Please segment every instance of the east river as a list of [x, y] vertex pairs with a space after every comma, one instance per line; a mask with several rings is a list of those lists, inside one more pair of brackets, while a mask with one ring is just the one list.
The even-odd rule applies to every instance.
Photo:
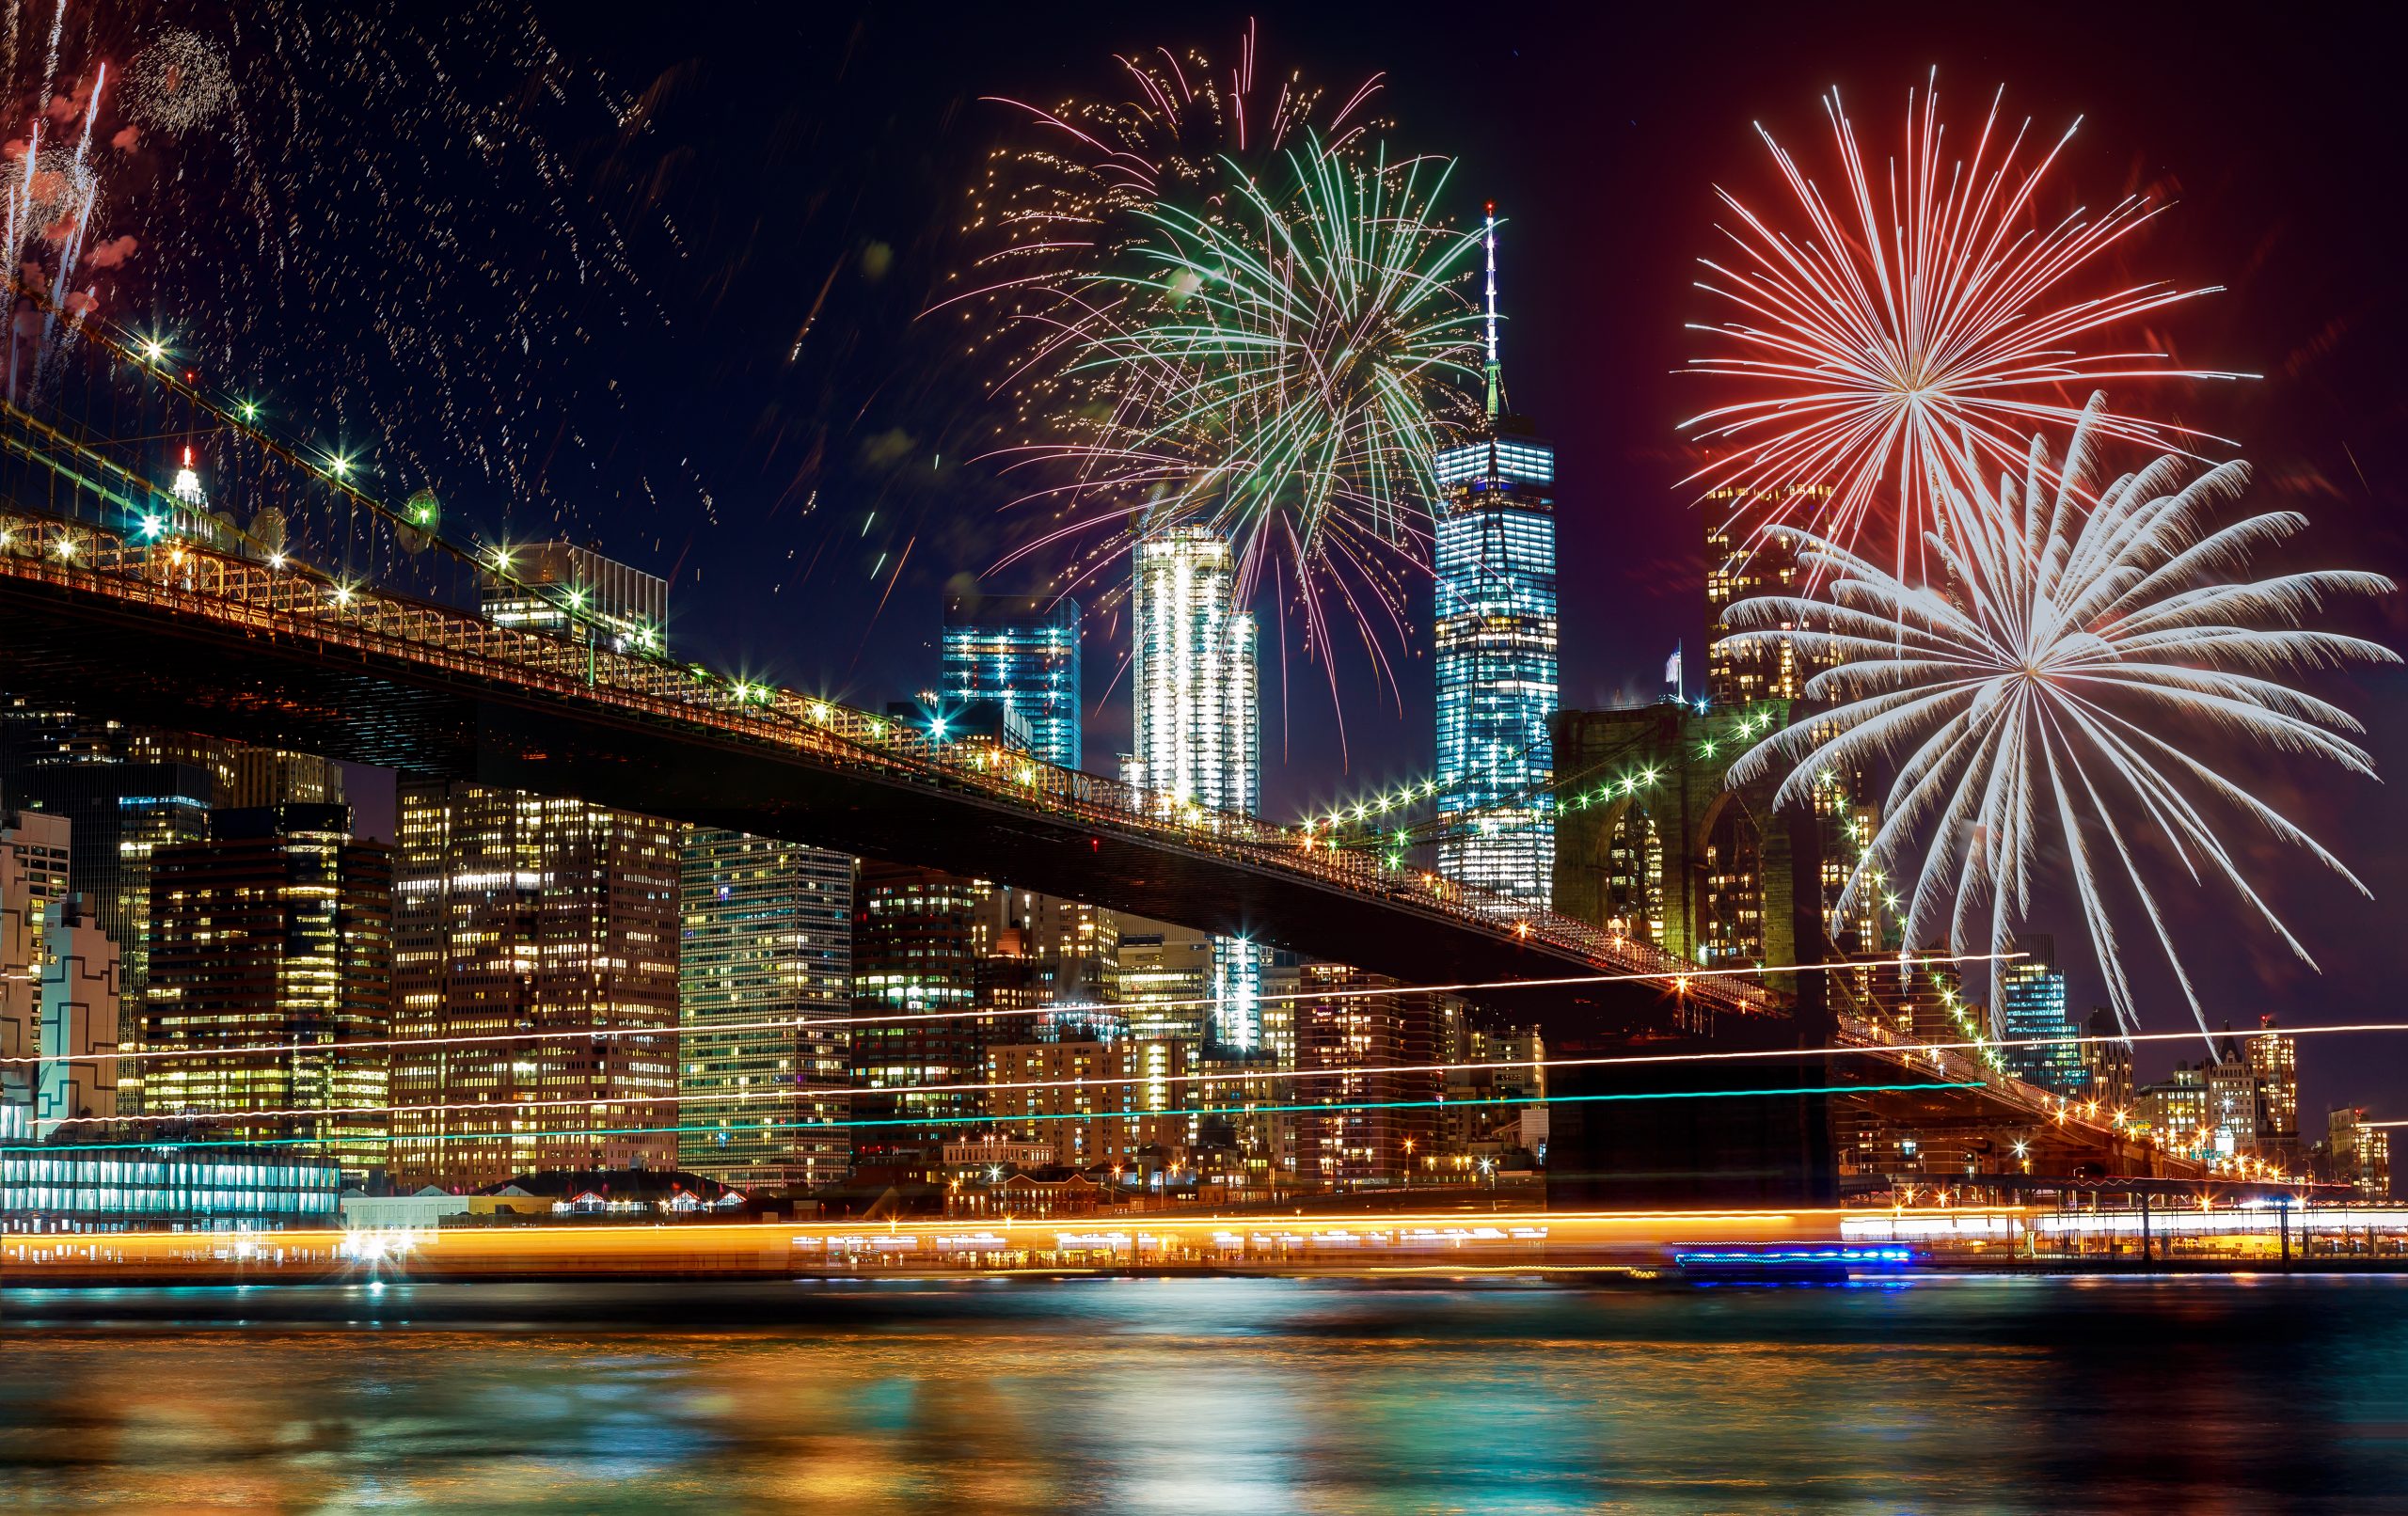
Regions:
[[1934, 1279], [1895, 1287], [1586, 1290], [1507, 1282], [1380, 1287], [1323, 1280], [1216, 1279], [743, 1286], [452, 1286], [6, 1292], [0, 1333], [0, 1509], [341, 1512], [1132, 1511], [1135, 1512], [2408, 1510], [2408, 1278]]

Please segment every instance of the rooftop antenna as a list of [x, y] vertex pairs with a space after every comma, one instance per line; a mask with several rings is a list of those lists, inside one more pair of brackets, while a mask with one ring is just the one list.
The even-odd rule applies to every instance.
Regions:
[[1497, 419], [1500, 410], [1500, 376], [1497, 275], [1497, 224], [1495, 201], [1488, 201], [1485, 206], [1486, 297], [1485, 317], [1486, 364], [1486, 415], [1492, 424]]

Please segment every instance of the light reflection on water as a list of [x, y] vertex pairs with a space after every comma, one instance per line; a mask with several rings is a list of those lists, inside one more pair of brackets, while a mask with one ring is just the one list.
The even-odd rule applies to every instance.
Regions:
[[2182, 1280], [1948, 1280], [1900, 1288], [1583, 1292], [1551, 1287], [1384, 1288], [1309, 1281], [1200, 1280], [895, 1286], [394, 1287], [386, 1290], [9, 1291], [0, 1338], [0, 1508], [667, 1512], [763, 1510], [1481, 1511], [2370, 1509], [2408, 1494], [2408, 1279]]

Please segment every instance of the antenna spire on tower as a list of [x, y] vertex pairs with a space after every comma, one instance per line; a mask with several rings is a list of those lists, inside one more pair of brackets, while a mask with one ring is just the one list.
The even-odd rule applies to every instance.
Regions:
[[1500, 414], [1500, 377], [1497, 274], [1497, 225], [1495, 202], [1489, 201], [1485, 208], [1486, 285], [1485, 289], [1486, 392], [1486, 415], [1493, 424]]

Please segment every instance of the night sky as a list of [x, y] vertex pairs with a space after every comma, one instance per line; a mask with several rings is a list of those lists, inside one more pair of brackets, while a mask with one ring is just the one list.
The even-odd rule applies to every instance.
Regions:
[[[1707, 314], [1692, 261], [1715, 245], [1713, 184], [1768, 199], [1773, 170], [1750, 123], [1760, 120], [1830, 182], [1820, 92], [1838, 86], [1874, 152], [1895, 142], [1909, 90], [1937, 66], [1946, 118], [1969, 133], [2002, 83], [2008, 114], [2052, 138], [2076, 115], [2084, 124], [2053, 178], [2053, 214], [2141, 189], [2178, 202], [2126, 255], [2123, 272], [2227, 290], [2175, 310], [2152, 336], [2188, 365], [2263, 373], [2257, 383], [2132, 392], [2128, 405], [2240, 440], [2257, 471], [2257, 506], [2296, 505], [2315, 522], [2293, 559], [2408, 574], [2400, 514], [2408, 452], [2400, 365], [2400, 129], [2374, 13], [2276, 24], [2264, 8], [1735, 6], [1619, 10], [1325, 5], [1259, 12], [1262, 68], [1344, 88], [1384, 71], [1382, 107], [1401, 146], [1460, 158], [1453, 210], [1497, 199], [1503, 214], [1504, 368], [1511, 397], [1559, 446], [1564, 703], [1583, 706], [1654, 697], [1666, 654], [1702, 631], [1703, 523], [1673, 485], [1689, 466], [1673, 424], [1711, 402], [1705, 381], [1673, 372], [1695, 349], [1681, 324]], [[985, 452], [996, 412], [952, 324], [916, 319], [965, 255], [957, 229], [983, 155], [1020, 123], [988, 93], [1045, 103], [1116, 87], [1113, 53], [1164, 45], [1231, 56], [1250, 11], [1191, 4], [1146, 20], [1130, 8], [881, 6], [858, 18], [828, 6], [712, 7], [705, 25], [673, 24], [658, 8], [538, 7], [557, 46], [644, 103], [638, 127], [566, 146], [588, 192], [622, 219], [642, 301], [594, 301], [578, 382], [616, 407], [600, 465], [547, 478], [547, 499], [480, 502], [526, 535], [560, 520], [616, 556], [672, 576], [673, 638], [692, 656], [875, 705], [934, 682], [940, 594], [982, 576], [1025, 528]], [[2325, 969], [2320, 978], [2212, 894], [2161, 879], [2214, 1019], [2309, 1023], [2389, 1018], [2402, 979], [2403, 809], [2395, 789], [2295, 765], [2241, 766], [2266, 796], [2335, 846], [2376, 893], [2370, 904], [2270, 839], [2242, 838], [2234, 848]], [[1377, 690], [1360, 651], [1340, 658], [1344, 744], [1320, 671], [1293, 665], [1286, 695], [1266, 646], [1265, 778], [1271, 814], [1426, 770], [1432, 757], [1426, 636], [1396, 696]], [[2408, 1034], [2309, 1039], [2302, 1128], [2344, 1100], [2408, 1117]], [[1117, 626], [1094, 615], [1086, 646], [1088, 766], [1108, 769], [1129, 726]], [[2380, 766], [2396, 776], [2408, 756], [2408, 679], [2391, 670], [2311, 683], [2364, 716]], [[2408, 647], [2408, 601], [2346, 610], [2337, 624]], [[2141, 973], [2152, 1031], [2188, 1021], [2163, 972]], [[2075, 940], [2073, 914], [2046, 901], [2035, 926]], [[2074, 965], [2074, 1004], [2100, 999], [2096, 971]], [[2146, 1076], [2196, 1044], [2144, 1051]], [[986, 580], [992, 591], [1041, 588], [1032, 573]], [[445, 496], [475, 507], [480, 482], [464, 477]]]

